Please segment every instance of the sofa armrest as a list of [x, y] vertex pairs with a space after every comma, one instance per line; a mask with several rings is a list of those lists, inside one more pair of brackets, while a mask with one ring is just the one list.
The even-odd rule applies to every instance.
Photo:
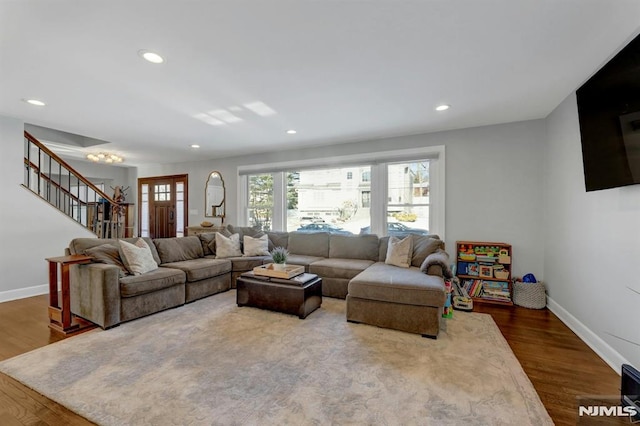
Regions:
[[100, 263], [92, 263], [83, 265], [71, 265], [70, 270], [70, 287], [71, 309], [73, 313], [98, 325], [105, 329], [120, 323], [120, 315], [121, 307], [119, 277], [120, 270], [118, 266]]
[[452, 278], [453, 276], [449, 264], [449, 256], [446, 251], [440, 249], [435, 252], [428, 255], [425, 259], [420, 267], [421, 271], [429, 275], [433, 275], [445, 278]]
[[442, 277], [444, 277], [443, 272], [442, 266], [440, 265], [433, 265], [429, 266], [426, 272], [426, 274], [431, 275]]

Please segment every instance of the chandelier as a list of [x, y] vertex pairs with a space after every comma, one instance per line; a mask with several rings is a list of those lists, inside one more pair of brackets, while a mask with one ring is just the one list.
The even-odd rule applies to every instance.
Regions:
[[101, 152], [97, 154], [88, 154], [86, 158], [94, 162], [99, 162], [101, 161], [107, 163], [120, 163], [124, 161], [124, 158], [114, 154], [106, 152]]

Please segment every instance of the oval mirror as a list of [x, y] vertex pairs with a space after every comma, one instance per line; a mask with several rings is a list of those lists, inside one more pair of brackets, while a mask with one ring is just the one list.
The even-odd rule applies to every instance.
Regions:
[[216, 171], [214, 171], [209, 174], [205, 189], [205, 217], [219, 217], [224, 218], [225, 214], [225, 189], [224, 182], [220, 173]]

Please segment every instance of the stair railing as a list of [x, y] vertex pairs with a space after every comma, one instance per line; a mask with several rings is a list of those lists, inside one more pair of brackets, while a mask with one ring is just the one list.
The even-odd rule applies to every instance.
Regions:
[[57, 155], [26, 131], [24, 131], [24, 186], [57, 209], [101, 238], [121, 238], [125, 235], [124, 222], [124, 208]]

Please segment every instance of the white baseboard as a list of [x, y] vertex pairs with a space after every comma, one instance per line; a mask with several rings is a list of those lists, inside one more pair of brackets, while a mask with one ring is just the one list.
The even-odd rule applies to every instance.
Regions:
[[5, 291], [0, 292], [0, 302], [4, 302], [9, 301], [40, 295], [49, 293], [49, 284], [44, 284], [36, 286], [18, 289]]
[[621, 368], [622, 364], [632, 364], [601, 338], [560, 305], [552, 299], [547, 296], [547, 308], [552, 312], [566, 325], [582, 340], [602, 359], [619, 375], [621, 375]]

